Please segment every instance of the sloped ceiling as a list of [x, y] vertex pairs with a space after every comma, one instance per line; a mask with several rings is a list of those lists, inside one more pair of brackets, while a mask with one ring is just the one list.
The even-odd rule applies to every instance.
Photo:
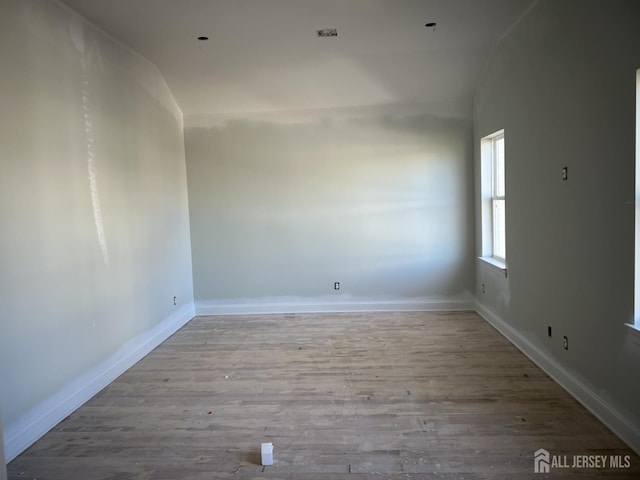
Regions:
[[[530, 7], [532, 0], [63, 0], [72, 8], [155, 64], [163, 75], [185, 115], [250, 112], [261, 112], [387, 105], [460, 103], [471, 106], [474, 89], [491, 48]], [[318, 38], [316, 30], [336, 27], [339, 36], [331, 38]], [[205, 43], [196, 39], [201, 34], [210, 37]], [[427, 22], [437, 22], [436, 27], [424, 27]]]

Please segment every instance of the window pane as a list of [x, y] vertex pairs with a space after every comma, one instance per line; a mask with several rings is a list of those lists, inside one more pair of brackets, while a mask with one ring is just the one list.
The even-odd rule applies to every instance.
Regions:
[[500, 136], [495, 139], [494, 146], [494, 196], [499, 197], [505, 197], [505, 160], [504, 137]]
[[505, 200], [495, 200], [494, 198], [493, 202], [493, 256], [502, 260], [506, 259], [505, 223]]

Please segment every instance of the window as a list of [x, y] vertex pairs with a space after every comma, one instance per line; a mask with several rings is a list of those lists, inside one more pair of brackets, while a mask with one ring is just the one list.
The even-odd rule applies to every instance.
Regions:
[[481, 259], [502, 270], [506, 275], [506, 219], [505, 215], [506, 209], [505, 172], [505, 140], [504, 131], [501, 130], [483, 138], [481, 142], [481, 160], [482, 224], [482, 254]]

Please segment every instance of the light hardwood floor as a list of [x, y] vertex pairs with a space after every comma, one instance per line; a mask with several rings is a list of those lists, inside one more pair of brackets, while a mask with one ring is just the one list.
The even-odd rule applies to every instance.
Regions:
[[[428, 312], [197, 317], [8, 465], [9, 479], [291, 479], [443, 479], [640, 478], [640, 458], [480, 317], [474, 312], [432, 313]], [[533, 473], [533, 453], [542, 447], [571, 461], [573, 455], [630, 455], [631, 468], [624, 470], [581, 469], [555, 470], [546, 475]], [[275, 465], [262, 468], [259, 454], [261, 442], [273, 442]]]

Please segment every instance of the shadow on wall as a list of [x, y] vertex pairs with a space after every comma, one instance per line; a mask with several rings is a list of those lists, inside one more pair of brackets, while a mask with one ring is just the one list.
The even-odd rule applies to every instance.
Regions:
[[341, 281], [344, 293], [360, 297], [450, 297], [473, 291], [473, 227], [471, 139], [471, 120], [423, 115], [396, 115], [367, 112], [350, 115], [343, 110], [312, 112], [291, 122], [276, 114], [258, 119], [244, 118], [186, 128], [186, 141], [196, 301], [226, 298], [284, 296], [315, 297], [331, 293], [334, 281]]

